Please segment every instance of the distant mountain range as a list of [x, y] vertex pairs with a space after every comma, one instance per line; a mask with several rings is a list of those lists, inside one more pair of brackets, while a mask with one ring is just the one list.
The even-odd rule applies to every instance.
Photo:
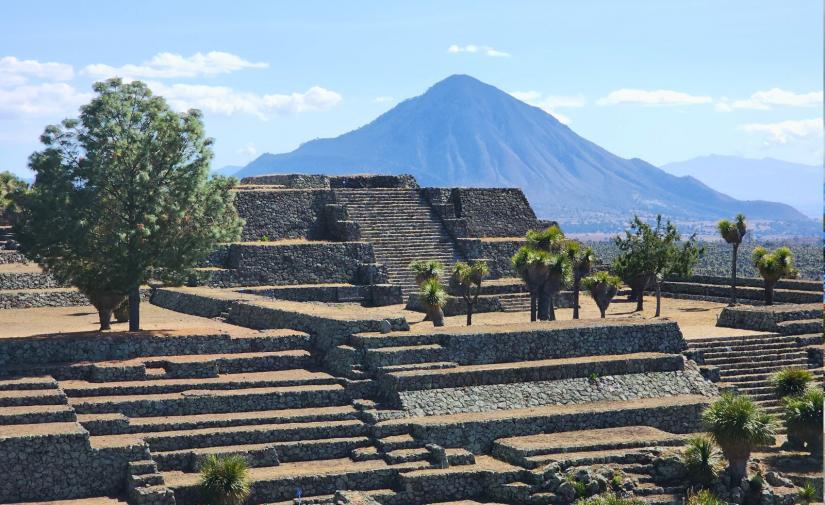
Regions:
[[421, 96], [405, 100], [367, 125], [335, 138], [311, 140], [290, 153], [261, 155], [234, 175], [241, 177], [269, 173], [316, 173], [331, 174], [372, 173], [413, 174], [423, 186], [521, 187], [539, 216], [557, 220], [569, 231], [590, 232], [612, 232], [623, 228], [634, 213], [647, 217], [660, 213], [673, 220], [684, 224], [685, 231], [707, 229], [716, 220], [743, 212], [753, 221], [782, 222], [781, 230], [795, 234], [817, 234], [819, 226], [791, 206], [767, 201], [741, 201], [710, 188], [695, 178], [674, 176], [640, 159], [623, 159], [585, 139], [541, 109], [527, 104], [492, 86], [466, 75], [454, 75], [434, 85]]
[[709, 155], [672, 163], [660, 167], [667, 172], [679, 176], [692, 176], [716, 190], [724, 192], [735, 198], [747, 200], [770, 200], [789, 204], [810, 217], [818, 218], [822, 216], [823, 208], [822, 192], [823, 166], [806, 165], [771, 158], [753, 159], [733, 156]]
[[234, 165], [227, 165], [216, 169], [212, 169], [211, 172], [213, 174], [225, 176], [233, 176], [245, 167]]

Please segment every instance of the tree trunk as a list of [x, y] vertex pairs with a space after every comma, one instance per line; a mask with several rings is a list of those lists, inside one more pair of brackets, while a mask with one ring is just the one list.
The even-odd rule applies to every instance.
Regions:
[[776, 284], [776, 281], [771, 281], [765, 280], [765, 305], [773, 305], [774, 293], [774, 288]]
[[606, 316], [606, 309], [602, 307], [599, 307], [600, 312], [600, 316], [603, 320]]
[[741, 482], [742, 478], [747, 477], [747, 463], [749, 458], [749, 454], [748, 457], [740, 457], [729, 459], [729, 463], [728, 470], [731, 477], [731, 482]]
[[534, 323], [537, 319], [537, 301], [535, 293], [531, 292], [530, 295], [530, 301], [531, 305], [530, 312], [530, 321]]
[[578, 273], [574, 272], [573, 293], [573, 319], [579, 319], [579, 309], [580, 287], [580, 277]]
[[98, 311], [100, 326], [101, 331], [111, 329], [111, 320], [113, 309], [104, 307], [98, 307]]
[[472, 324], [473, 308], [473, 303], [468, 303], [467, 306], [466, 324], [467, 326], [471, 326]]
[[661, 311], [661, 284], [658, 278], [655, 282], [656, 305], [655, 313], [655, 317], [660, 317]]
[[548, 320], [552, 321], [556, 321], [554, 306], [553, 297], [549, 295], [548, 296]]
[[437, 306], [433, 307], [430, 307], [429, 315], [434, 327], [440, 327], [444, 326], [444, 314], [442, 308]]
[[644, 292], [647, 286], [648, 282], [648, 278], [646, 277], [642, 279], [638, 279], [634, 280], [634, 284], [631, 288], [631, 290], [636, 292], [636, 300], [637, 304], [635, 312], [640, 312], [644, 310]]
[[551, 304], [551, 298], [548, 293], [543, 290], [539, 293], [538, 302], [538, 320], [543, 321], [548, 320], [550, 316]]
[[129, 291], [128, 301], [129, 299], [129, 331], [140, 331], [140, 289], [138, 285]]
[[737, 295], [736, 291], [737, 285], [737, 268], [738, 250], [739, 244], [734, 242], [733, 246], [732, 269], [731, 298], [730, 306], [735, 306], [737, 303]]

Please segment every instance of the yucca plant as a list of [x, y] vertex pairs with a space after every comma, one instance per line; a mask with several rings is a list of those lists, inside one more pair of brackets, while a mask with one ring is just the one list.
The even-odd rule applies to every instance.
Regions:
[[444, 265], [440, 261], [434, 260], [416, 260], [409, 264], [409, 267], [415, 275], [415, 281], [419, 288], [426, 282], [432, 279], [440, 279], [444, 271]]
[[547, 280], [549, 273], [548, 263], [550, 254], [547, 252], [531, 248], [527, 246], [523, 246], [516, 253], [511, 260], [514, 268], [519, 274], [526, 285], [530, 298], [531, 305], [530, 314], [530, 321], [537, 321], [537, 302], [539, 294]]
[[581, 285], [581, 280], [590, 273], [596, 260], [595, 254], [592, 248], [584, 246], [576, 241], [570, 240], [566, 242], [566, 250], [571, 267], [572, 275], [573, 305], [573, 319], [579, 319], [579, 312], [580, 306], [579, 302]]
[[807, 505], [818, 501], [818, 494], [816, 487], [810, 480], [797, 490], [797, 495], [801, 503]]
[[823, 443], [823, 391], [818, 387], [811, 387], [800, 396], [790, 396], [783, 399], [784, 412], [783, 417], [790, 439], [791, 433], [798, 440], [804, 443], [808, 451], [813, 455], [822, 455]]
[[765, 299], [765, 305], [773, 305], [774, 289], [779, 280], [785, 277], [791, 277], [795, 276], [797, 272], [793, 265], [793, 256], [791, 250], [787, 247], [780, 247], [772, 252], [768, 252], [763, 246], [757, 246], [752, 253], [752, 260], [754, 267], [758, 270], [764, 281]]
[[618, 291], [620, 283], [620, 279], [604, 271], [600, 271], [590, 276], [586, 277], [582, 280], [582, 286], [589, 291], [591, 296], [599, 309], [601, 318], [605, 318], [607, 309]]
[[708, 484], [715, 477], [716, 469], [720, 459], [720, 452], [711, 436], [702, 434], [693, 436], [687, 439], [685, 446], [682, 452], [682, 460], [687, 468], [691, 478], [695, 482], [704, 485]]
[[469, 327], [472, 323], [473, 312], [481, 291], [481, 285], [484, 278], [489, 275], [490, 271], [486, 261], [482, 260], [475, 260], [470, 263], [458, 262], [454, 265], [452, 277], [453, 281], [458, 287], [467, 307], [466, 323]]
[[747, 396], [727, 393], [704, 410], [702, 417], [709, 433], [720, 448], [728, 463], [728, 470], [733, 482], [738, 482], [747, 474], [747, 463], [754, 448], [771, 444], [774, 442], [775, 424], [773, 417], [761, 409]]
[[727, 503], [719, 498], [709, 490], [704, 489], [694, 492], [689, 492], [687, 498], [686, 505], [727, 505]]
[[644, 505], [645, 502], [636, 498], [626, 498], [620, 497], [611, 492], [601, 494], [592, 496], [588, 498], [581, 498], [576, 501], [574, 505]]
[[717, 223], [717, 228], [721, 236], [727, 243], [732, 245], [731, 287], [731, 299], [730, 306], [735, 306], [737, 301], [736, 289], [737, 287], [737, 273], [738, 251], [740, 245], [747, 231], [746, 219], [743, 214], [738, 214], [733, 222], [726, 220], [722, 220]]
[[774, 374], [771, 378], [771, 382], [778, 397], [783, 398], [791, 396], [799, 396], [805, 393], [807, 386], [813, 379], [811, 372], [806, 369], [795, 367], [786, 368]]
[[433, 325], [437, 327], [444, 326], [444, 314], [442, 309], [446, 302], [447, 298], [447, 293], [436, 278], [432, 278], [422, 284], [420, 292], [420, 299], [426, 310], [428, 320], [432, 321]]
[[204, 461], [200, 469], [200, 484], [208, 503], [212, 505], [240, 505], [247, 499], [250, 493], [249, 474], [247, 460], [241, 456], [233, 456], [219, 457], [215, 455], [210, 455]]

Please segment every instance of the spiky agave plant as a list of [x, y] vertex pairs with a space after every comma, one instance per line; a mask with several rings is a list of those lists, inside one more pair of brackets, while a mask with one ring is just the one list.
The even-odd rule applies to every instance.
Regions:
[[791, 277], [796, 275], [796, 271], [793, 265], [793, 255], [791, 251], [788, 247], [780, 247], [772, 252], [768, 252], [763, 246], [757, 246], [752, 253], [752, 261], [754, 266], [758, 270], [764, 281], [765, 297], [765, 305], [773, 305], [774, 289], [779, 280], [785, 277]]
[[787, 397], [783, 399], [784, 412], [783, 416], [789, 435], [793, 433], [797, 439], [805, 443], [807, 449], [813, 455], [822, 455], [823, 443], [823, 391], [818, 387], [811, 387], [800, 396], [792, 397]]
[[582, 280], [582, 287], [590, 292], [591, 296], [599, 309], [601, 318], [605, 318], [608, 307], [618, 292], [620, 281], [619, 277], [611, 275], [607, 272], [601, 271], [587, 277]]
[[431, 279], [440, 279], [444, 271], [444, 265], [440, 261], [434, 260], [416, 260], [410, 263], [409, 267], [415, 275], [415, 282], [420, 287], [427, 281]]
[[717, 223], [717, 228], [721, 236], [727, 243], [732, 245], [731, 287], [731, 299], [730, 306], [736, 305], [737, 299], [736, 291], [737, 285], [737, 274], [738, 252], [739, 247], [747, 231], [746, 219], [743, 214], [738, 214], [733, 222], [726, 220], [722, 220]]
[[771, 444], [774, 440], [775, 430], [775, 422], [772, 416], [762, 410], [748, 397], [743, 395], [723, 394], [721, 398], [706, 408], [702, 415], [702, 419], [709, 433], [720, 448], [728, 463], [728, 470], [733, 482], [738, 482], [746, 475], [747, 463], [754, 448]]
[[792, 396], [799, 396], [805, 393], [807, 386], [813, 379], [813, 375], [807, 369], [795, 367], [790, 367], [779, 371], [771, 377], [772, 384], [777, 395], [781, 398]]
[[200, 469], [200, 483], [206, 498], [211, 505], [240, 505], [248, 498], [250, 490], [247, 460], [241, 456], [233, 456], [219, 457], [215, 455], [210, 455], [204, 461]]
[[693, 481], [699, 484], [705, 485], [712, 481], [715, 476], [716, 468], [720, 459], [720, 454], [718, 448], [710, 436], [703, 434], [693, 436], [687, 439], [685, 446], [682, 452], [682, 460], [688, 470], [690, 476]]
[[420, 292], [420, 299], [426, 310], [428, 319], [433, 322], [433, 325], [437, 327], [444, 326], [444, 314], [442, 309], [446, 302], [447, 298], [446, 292], [437, 279], [432, 278], [422, 284]]

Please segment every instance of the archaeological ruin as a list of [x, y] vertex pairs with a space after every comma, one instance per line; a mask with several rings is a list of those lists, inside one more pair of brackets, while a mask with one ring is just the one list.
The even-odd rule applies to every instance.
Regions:
[[[782, 410], [769, 377], [788, 366], [809, 369], [821, 386], [823, 370], [822, 283], [788, 279], [777, 285], [775, 306], [761, 306], [761, 286], [756, 279], [740, 279], [740, 306], [726, 307], [729, 279], [707, 276], [668, 280], [661, 287], [671, 309], [662, 319], [635, 315], [623, 289], [604, 320], [588, 296], [581, 296], [582, 320], [570, 319], [571, 294], [563, 290], [554, 301], [561, 314], [557, 321], [529, 322], [530, 298], [510, 262], [528, 230], [546, 228], [517, 188], [421, 188], [411, 176], [358, 175], [348, 176], [266, 175], [242, 180], [234, 202], [245, 223], [241, 242], [219, 245], [186, 286], [146, 286], [146, 328], [140, 333], [92, 331], [89, 302], [73, 287], [63, 286], [10, 247], [0, 251], [0, 503], [57, 502], [64, 504], [198, 505], [206, 502], [199, 481], [199, 465], [210, 455], [243, 455], [251, 468], [249, 504], [351, 504], [394, 505], [565, 504], [606, 491], [636, 497], [648, 503], [683, 503], [689, 482], [679, 454], [687, 437], [703, 431], [701, 412], [725, 390], [747, 394], [770, 413]], [[411, 261], [437, 259], [449, 269], [458, 261], [485, 259], [491, 275], [483, 282], [473, 326], [464, 325], [465, 303], [449, 286], [443, 328], [424, 320]], [[780, 449], [778, 444], [755, 453], [753, 465], [765, 474], [764, 505], [794, 503], [798, 487], [810, 482], [822, 490], [821, 468], [802, 451]], [[716, 491], [732, 502], [742, 503], [743, 483], [722, 482]], [[0, 242], [14, 243], [9, 227], [3, 227]]]

